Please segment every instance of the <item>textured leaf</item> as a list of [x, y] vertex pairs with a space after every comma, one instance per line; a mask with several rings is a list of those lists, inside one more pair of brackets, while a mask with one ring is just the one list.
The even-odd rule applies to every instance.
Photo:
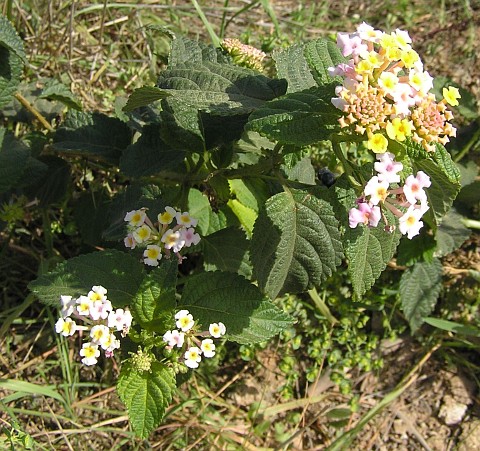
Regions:
[[27, 61], [24, 47], [23, 42], [10, 21], [4, 16], [0, 14], [0, 46], [7, 49], [18, 57], [26, 63]]
[[431, 263], [419, 262], [404, 272], [401, 278], [399, 291], [402, 309], [413, 333], [417, 331], [422, 324], [424, 320], [432, 311], [437, 301], [442, 286], [441, 282], [442, 276], [442, 267], [441, 263], [438, 259], [434, 259]]
[[278, 78], [283, 78], [287, 80], [288, 84], [287, 92], [290, 93], [306, 90], [317, 85], [315, 80], [310, 72], [309, 67], [304, 55], [304, 44], [296, 44], [288, 48], [273, 52], [273, 59], [275, 60]]
[[206, 236], [226, 227], [226, 224], [220, 215], [212, 211], [208, 198], [206, 195], [195, 189], [190, 189], [188, 196], [188, 210], [193, 218], [198, 219], [197, 229], [202, 236]]
[[163, 259], [158, 267], [149, 272], [142, 282], [138, 291], [131, 305], [132, 314], [136, 322], [144, 329], [162, 332], [166, 330], [166, 324], [172, 322], [173, 314], [176, 303], [175, 293], [178, 268], [178, 262], [175, 257], [169, 260]]
[[28, 287], [41, 301], [50, 306], [59, 306], [60, 295], [70, 295], [75, 297], [87, 293], [95, 285], [103, 285], [108, 291], [108, 297], [115, 307], [121, 307], [131, 303], [139, 288], [144, 276], [143, 264], [130, 255], [120, 251], [110, 250], [78, 256], [59, 264], [54, 270], [30, 283]]
[[411, 240], [406, 237], [402, 238], [397, 250], [397, 264], [404, 266], [412, 266], [419, 261], [432, 262], [437, 245], [434, 237], [421, 230], [420, 235]]
[[249, 243], [246, 238], [244, 232], [236, 228], [227, 228], [202, 238], [202, 242], [205, 269], [208, 271], [220, 270], [221, 271], [237, 273], [247, 278], [251, 278], [252, 270], [249, 260]]
[[435, 254], [438, 257], [442, 257], [452, 252], [460, 247], [469, 237], [471, 233], [470, 229], [469, 229], [462, 224], [462, 216], [452, 209], [444, 217], [436, 232], [435, 239], [437, 243], [437, 250]]
[[[304, 54], [316, 83], [319, 85], [327, 84], [332, 82], [332, 78], [328, 73], [328, 68], [333, 67], [348, 60], [341, 54], [337, 44], [329, 39], [321, 38], [309, 42], [305, 45]], [[341, 84], [343, 80], [339, 77], [335, 77], [335, 81], [337, 85]]]
[[258, 215], [256, 211], [244, 205], [236, 199], [230, 199], [227, 203], [228, 206], [237, 218], [240, 223], [247, 233], [250, 238], [253, 232], [253, 228]]
[[117, 390], [121, 399], [127, 407], [129, 418], [136, 435], [141, 438], [146, 439], [151, 432], [159, 425], [171, 400], [176, 387], [174, 370], [157, 361], [151, 363], [151, 371], [140, 372], [134, 368], [132, 364], [128, 361], [122, 365], [117, 385]]
[[282, 168], [286, 175], [288, 180], [297, 181], [304, 184], [309, 185], [315, 185], [316, 183], [315, 179], [316, 179], [315, 169], [314, 168], [310, 157], [304, 157], [298, 161], [290, 168], [284, 165]]
[[268, 188], [263, 180], [256, 178], [246, 178], [244, 179], [233, 179], [229, 180], [230, 190], [231, 194], [245, 206], [257, 212], [269, 197]]
[[19, 85], [23, 70], [23, 63], [20, 57], [18, 57], [15, 53], [0, 45], [0, 108], [8, 104], [12, 99]]
[[0, 128], [0, 193], [4, 192], [13, 187], [20, 181], [30, 155], [28, 147], [16, 139], [14, 137], [11, 133], [7, 133], [4, 128]]
[[59, 152], [87, 157], [92, 156], [117, 165], [122, 152], [131, 142], [131, 134], [127, 125], [119, 119], [109, 117], [99, 113], [87, 113], [70, 111], [66, 121], [61, 128], [59, 128], [54, 136], [53, 148]]
[[185, 284], [180, 306], [189, 310], [196, 319], [205, 327], [212, 323], [222, 321], [225, 325], [229, 339], [242, 343], [253, 343], [267, 340], [292, 325], [291, 317], [279, 309], [272, 303], [266, 300], [257, 287], [239, 275], [222, 272], [207, 272], [189, 278]]
[[460, 183], [461, 176], [460, 171], [456, 163], [452, 159], [450, 155], [444, 146], [440, 144], [436, 143], [436, 149], [432, 156], [433, 159], [452, 183], [456, 184]]
[[46, 83], [44, 88], [40, 97], [41, 98], [58, 101], [69, 107], [77, 110], [81, 110], [82, 108], [81, 104], [77, 98], [73, 94], [68, 87], [54, 79], [51, 79]]
[[71, 169], [69, 164], [61, 158], [50, 155], [37, 157], [39, 161], [47, 166], [47, 171], [43, 173], [43, 176], [26, 188], [26, 192], [35, 197], [39, 200], [39, 206], [45, 208], [62, 202], [68, 193], [68, 188], [71, 182]]
[[120, 169], [127, 176], [134, 177], [151, 176], [159, 173], [163, 170], [169, 170], [178, 168], [183, 161], [186, 153], [182, 150], [174, 149], [162, 140], [160, 132], [160, 128], [158, 124], [148, 124], [142, 130], [142, 135], [135, 143], [128, 146], [124, 151], [120, 159]]
[[168, 69], [161, 74], [157, 82], [157, 86], [173, 97], [194, 108], [217, 115], [231, 115], [246, 114], [263, 105], [265, 101], [270, 100], [285, 93], [286, 87], [284, 81], [278, 80], [272, 80], [254, 71], [236, 66], [209, 62], [204, 62], [203, 64], [193, 63], [185, 63], [177, 65], [172, 69]]
[[123, 111], [128, 112], [132, 111], [138, 108], [149, 105], [157, 101], [166, 98], [171, 94], [157, 87], [144, 86], [133, 91], [133, 92], [129, 97], [126, 104], [123, 108]]
[[254, 269], [254, 274], [258, 281], [260, 288], [273, 299], [281, 292], [302, 292], [314, 286], [318, 286], [328, 277], [340, 263], [343, 255], [338, 222], [335, 218], [332, 207], [328, 202], [305, 191], [293, 190], [277, 194], [268, 199], [255, 224], [251, 249], [251, 257]]
[[324, 86], [290, 94], [278, 99], [268, 102], [262, 107], [252, 113], [246, 127], [272, 139], [285, 143], [300, 145], [310, 145], [326, 139], [339, 127], [338, 122], [341, 112], [331, 104], [331, 99], [334, 95], [335, 84], [331, 83]]
[[185, 37], [176, 35], [174, 40], [172, 40], [170, 53], [168, 59], [168, 64], [169, 68], [185, 63], [198, 63], [211, 62], [215, 63], [228, 62], [230, 58], [222, 53], [220, 50], [211, 45], [208, 45], [200, 41], [192, 40]]

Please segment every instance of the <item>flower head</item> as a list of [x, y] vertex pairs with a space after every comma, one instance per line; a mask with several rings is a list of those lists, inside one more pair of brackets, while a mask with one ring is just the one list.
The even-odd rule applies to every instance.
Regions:
[[417, 203], [417, 200], [427, 200], [426, 193], [423, 188], [427, 188], [431, 186], [430, 177], [422, 171], [419, 171], [415, 177], [412, 175], [408, 176], [403, 187], [403, 192], [408, 202], [413, 205]]
[[389, 183], [400, 183], [400, 177], [397, 173], [403, 169], [403, 163], [394, 161], [394, 154], [386, 152], [382, 154], [377, 154], [377, 159], [378, 161], [374, 163], [374, 168], [378, 174], [378, 180], [381, 182], [385, 181]]
[[445, 100], [449, 105], [454, 106], [458, 106], [459, 104], [458, 100], [461, 96], [459, 92], [458, 88], [450, 86], [449, 88], [443, 88], [443, 89], [442, 93]]
[[193, 369], [198, 367], [201, 360], [201, 350], [197, 347], [190, 347], [186, 352], [184, 357], [185, 359], [185, 365], [188, 367]]
[[104, 325], [96, 325], [94, 326], [93, 326], [90, 332], [90, 336], [92, 340], [92, 343], [98, 345], [103, 345], [106, 341], [110, 341], [110, 328]]
[[194, 323], [193, 317], [189, 312], [188, 310], [180, 310], [180, 311], [176, 313], [175, 317], [176, 321], [176, 326], [184, 332], [188, 331], [193, 327], [195, 322]]
[[158, 215], [158, 220], [160, 224], [167, 225], [171, 224], [173, 220], [176, 216], [177, 212], [174, 208], [167, 206], [164, 212]]
[[125, 216], [124, 220], [128, 222], [130, 226], [138, 227], [144, 224], [146, 218], [146, 214], [145, 210], [141, 209], [142, 210], [133, 210], [127, 213]]
[[60, 298], [62, 307], [61, 310], [61, 316], [64, 318], [68, 317], [73, 313], [76, 300], [71, 297], [73, 296], [61, 295]]
[[185, 241], [182, 234], [179, 230], [175, 231], [169, 228], [162, 236], [161, 240], [164, 244], [165, 249], [170, 249], [174, 251], [172, 252], [178, 253], [182, 249], [185, 244]]
[[176, 217], [176, 218], [178, 225], [180, 225], [184, 227], [194, 227], [196, 226], [198, 221], [190, 216], [189, 212], [177, 212]]
[[369, 181], [365, 187], [364, 192], [366, 196], [370, 196], [370, 202], [372, 205], [376, 205], [380, 202], [383, 202], [386, 198], [388, 194], [389, 183], [386, 181], [380, 181], [378, 176], [373, 176]]
[[84, 343], [81, 350], [80, 351], [80, 356], [85, 357], [81, 360], [85, 365], [89, 366], [93, 365], [97, 363], [97, 359], [100, 355], [100, 352], [97, 345], [89, 342], [90, 343]]
[[59, 318], [56, 323], [55, 325], [55, 329], [57, 333], [59, 333], [64, 336], [72, 336], [75, 332], [77, 330], [77, 326], [75, 322], [70, 318]]
[[376, 227], [381, 218], [381, 214], [379, 206], [373, 206], [364, 202], [358, 203], [358, 208], [352, 208], [349, 212], [349, 224], [350, 228], [356, 228], [359, 223], [362, 223], [371, 227]]
[[179, 347], [180, 348], [184, 345], [185, 337], [185, 333], [177, 330], [168, 330], [163, 336], [163, 341], [167, 343], [167, 346], [171, 348], [175, 347]]
[[110, 312], [108, 316], [108, 327], [115, 329], [118, 331], [122, 331], [126, 329], [130, 328], [132, 321], [132, 315], [128, 309], [123, 309], [119, 308], [119, 309]]
[[418, 235], [420, 230], [423, 226], [423, 223], [420, 219], [423, 214], [420, 209], [416, 209], [413, 205], [408, 208], [406, 213], [399, 219], [399, 229], [402, 234], [407, 235], [408, 239], [412, 239], [414, 236]]
[[78, 314], [82, 316], [86, 316], [90, 314], [90, 308], [93, 304], [93, 301], [87, 296], [81, 295], [76, 301]]
[[158, 266], [159, 262], [160, 261], [162, 257], [161, 248], [157, 245], [147, 245], [147, 247], [143, 254], [144, 259], [144, 263], [150, 266]]
[[379, 133], [374, 133], [376, 134], [373, 134], [369, 137], [367, 147], [371, 150], [376, 153], [382, 153], [386, 151], [388, 146], [388, 141], [383, 134]]
[[190, 247], [193, 243], [193, 245], [197, 245], [200, 241], [200, 236], [197, 232], [196, 234], [194, 228], [183, 228], [182, 230], [181, 228], [182, 238], [185, 242], [184, 247]]
[[132, 235], [136, 242], [140, 244], [146, 241], [150, 238], [152, 231], [150, 227], [148, 225], [144, 224], [133, 231]]
[[214, 323], [210, 324], [209, 328], [209, 332], [211, 336], [215, 338], [219, 338], [226, 334], [226, 328], [224, 324], [221, 322], [218, 323]]
[[204, 357], [210, 358], [214, 356], [215, 354], [215, 349], [216, 347], [212, 339], [206, 339], [202, 340], [201, 345], [201, 350], [203, 354]]

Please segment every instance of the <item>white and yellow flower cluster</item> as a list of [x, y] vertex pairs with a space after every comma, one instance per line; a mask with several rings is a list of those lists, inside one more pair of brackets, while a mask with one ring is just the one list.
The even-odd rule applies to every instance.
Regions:
[[[158, 266], [164, 252], [168, 259], [173, 251], [178, 258], [180, 264], [183, 258], [180, 254], [181, 249], [198, 244], [200, 240], [199, 234], [194, 231], [198, 221], [190, 216], [189, 212], [180, 212], [171, 207], [167, 206], [163, 213], [158, 214], [156, 223], [153, 223], [148, 217], [146, 213], [146, 208], [131, 211], [126, 214], [124, 219], [128, 224], [128, 234], [124, 240], [125, 247], [132, 249], [139, 247], [145, 248], [143, 254], [143, 261], [146, 265], [153, 266]], [[175, 219], [177, 225], [172, 225]]]
[[[89, 331], [88, 336], [89, 341], [83, 344], [80, 354], [85, 365], [95, 365], [102, 349], [107, 358], [113, 357], [114, 350], [120, 348], [120, 340], [116, 337], [115, 332], [120, 332], [123, 337], [127, 334], [132, 322], [132, 315], [128, 309], [113, 309], [111, 302], [107, 298], [107, 289], [101, 286], [93, 286], [87, 295], [76, 297], [61, 295], [61, 316], [55, 324], [56, 332], [66, 337], [74, 335], [76, 331]], [[84, 325], [77, 324], [75, 320], [81, 320]]]
[[386, 152], [388, 145], [387, 137], [392, 140], [403, 141], [408, 137], [420, 144], [428, 151], [434, 151], [436, 142], [446, 144], [451, 136], [456, 136], [456, 130], [449, 122], [453, 117], [446, 105], [457, 106], [460, 95], [456, 87], [443, 88], [444, 99], [437, 103], [432, 93], [433, 79], [425, 69], [417, 52], [413, 50], [408, 32], [398, 29], [389, 34], [376, 29], [363, 22], [354, 33], [337, 33], [337, 43], [344, 57], [349, 58], [348, 62], [329, 68], [330, 75], [344, 77], [344, 83], [336, 89], [336, 97], [331, 100], [334, 106], [343, 111], [344, 115], [339, 120], [340, 126], [362, 135], [366, 134], [368, 141], [368, 148], [378, 153]]
[[[199, 332], [195, 331], [195, 322], [192, 315], [188, 310], [181, 310], [175, 314], [176, 325], [177, 329], [169, 330], [163, 335], [163, 341], [167, 343], [166, 349], [180, 348], [185, 351], [183, 355], [185, 365], [189, 368], [197, 368], [203, 357], [210, 358], [214, 356], [216, 352], [216, 348], [212, 338], [221, 338], [226, 332], [226, 327], [222, 322], [209, 324], [209, 331]], [[202, 338], [210, 336], [211, 338]]]

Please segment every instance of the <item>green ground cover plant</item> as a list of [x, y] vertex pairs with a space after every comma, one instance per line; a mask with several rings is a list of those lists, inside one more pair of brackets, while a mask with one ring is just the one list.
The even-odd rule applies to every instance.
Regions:
[[[251, 361], [274, 341], [285, 350], [278, 366], [286, 378], [279, 391], [284, 400], [293, 400], [299, 379], [317, 383], [324, 369], [346, 397], [353, 391], [348, 370], [377, 371], [384, 365], [377, 351], [380, 338], [395, 337], [407, 330], [424, 342], [427, 357], [443, 345], [443, 336], [467, 337], [463, 345], [475, 349], [469, 338], [480, 335], [477, 318], [467, 322], [445, 303], [446, 315], [441, 319], [434, 314], [443, 286], [444, 258], [462, 246], [479, 223], [474, 219], [479, 200], [473, 194], [479, 168], [463, 158], [478, 143], [477, 107], [471, 93], [447, 79], [431, 77], [406, 30], [386, 32], [360, 21], [354, 28], [335, 35], [282, 44], [279, 20], [267, 2], [261, 2], [273, 23], [276, 37], [267, 43], [271, 56], [236, 39], [223, 39], [227, 23], [224, 15], [218, 37], [197, 1], [192, 3], [212, 42], [205, 42], [159, 26], [143, 28], [146, 40], [157, 39], [167, 52], [154, 83], [137, 86], [126, 99], [111, 99], [110, 112], [89, 111], [61, 80], [41, 79], [31, 84], [22, 83], [27, 57], [23, 41], [6, 15], [0, 20], [0, 102], [5, 120], [0, 136], [0, 183], [3, 235], [10, 238], [22, 232], [16, 227], [29, 207], [42, 232], [44, 258], [28, 286], [27, 306], [37, 299], [44, 304], [62, 359], [63, 388], [41, 387], [44, 395], [58, 400], [70, 417], [82, 383], [74, 366], [85, 365], [92, 377], [86, 387], [95, 388], [100, 368], [108, 370], [102, 386], [116, 386], [133, 430], [125, 440], [148, 439], [167, 416], [181, 409], [189, 412], [189, 399], [170, 407], [178, 387], [190, 387], [197, 371], [206, 375], [242, 358]], [[411, 372], [354, 426], [331, 442], [331, 450], [347, 447], [369, 420], [406, 390], [414, 380]], [[250, 412], [257, 438], [270, 428], [268, 405], [254, 405]], [[339, 431], [358, 408], [358, 397], [351, 397], [347, 409], [329, 412]], [[2, 402], [13, 424], [9, 440], [31, 445], [31, 436], [12, 433], [19, 428], [14, 411]], [[7, 379], [2, 387], [22, 393], [40, 391], [40, 386]], [[289, 447], [295, 436], [278, 429], [276, 441]], [[454, 114], [471, 127], [457, 136]], [[364, 330], [374, 316], [382, 324], [374, 334]], [[308, 356], [308, 367], [296, 358], [298, 349]], [[209, 417], [215, 413], [208, 405], [197, 411]], [[217, 446], [224, 447], [234, 440], [228, 433]], [[181, 448], [187, 438], [179, 436], [171, 442]], [[60, 233], [64, 238], [64, 254], [58, 251]], [[471, 269], [467, 276], [478, 280], [478, 270]]]

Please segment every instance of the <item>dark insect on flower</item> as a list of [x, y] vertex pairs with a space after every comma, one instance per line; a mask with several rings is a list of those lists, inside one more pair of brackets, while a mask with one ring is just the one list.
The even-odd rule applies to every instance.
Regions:
[[336, 179], [335, 175], [327, 168], [322, 168], [318, 170], [317, 175], [321, 183], [327, 187], [330, 187], [335, 183]]

